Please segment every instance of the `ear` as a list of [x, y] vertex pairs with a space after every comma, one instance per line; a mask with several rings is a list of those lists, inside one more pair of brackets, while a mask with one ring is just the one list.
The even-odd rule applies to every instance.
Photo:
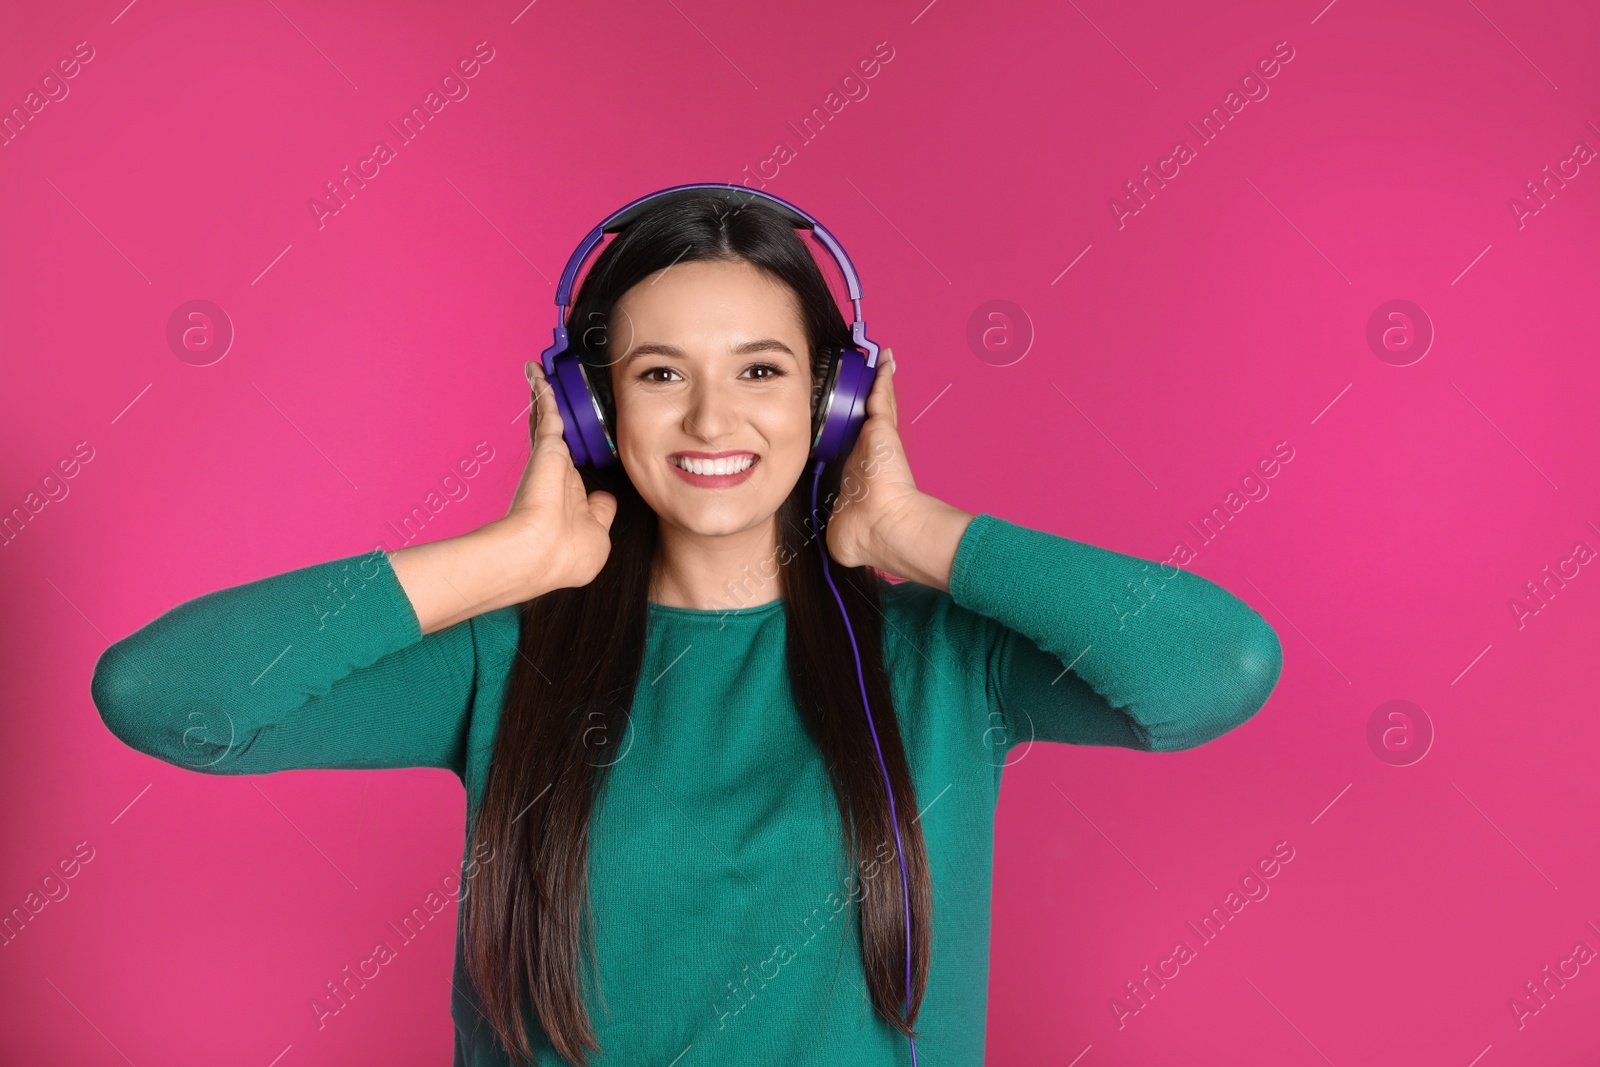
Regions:
[[828, 350], [824, 354], [820, 369], [813, 367], [811, 408], [813, 440], [821, 424], [823, 402], [831, 386], [839, 363], [837, 350]]
[[604, 361], [604, 350], [600, 353], [585, 352], [583, 358], [588, 370], [588, 381], [602, 412], [602, 416], [612, 440], [616, 441], [616, 411], [611, 366]]

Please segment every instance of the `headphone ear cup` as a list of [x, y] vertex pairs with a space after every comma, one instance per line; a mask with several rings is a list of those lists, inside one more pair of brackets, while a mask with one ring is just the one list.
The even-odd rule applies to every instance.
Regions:
[[866, 402], [878, 369], [868, 367], [866, 354], [857, 348], [845, 348], [836, 356], [818, 402], [818, 416], [812, 451], [813, 458], [826, 462], [847, 456], [853, 447], [866, 418]]
[[587, 367], [577, 353], [568, 352], [556, 357], [551, 383], [563, 425], [563, 435], [575, 465], [609, 466], [617, 460], [615, 444], [607, 427], [600, 402], [590, 386]]

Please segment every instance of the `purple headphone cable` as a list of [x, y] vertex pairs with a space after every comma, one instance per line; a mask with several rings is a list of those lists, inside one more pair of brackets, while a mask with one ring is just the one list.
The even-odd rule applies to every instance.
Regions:
[[[906, 960], [905, 1007], [909, 1014], [911, 1000], [912, 972], [911, 910], [909, 900], [909, 884], [895, 806], [892, 785], [882, 752], [867, 696], [859, 650], [845, 606], [831, 575], [826, 539], [818, 521], [818, 537], [825, 577], [843, 617], [852, 646], [862, 699], [880, 768], [883, 774], [890, 805], [891, 821], [895, 828], [896, 848], [902, 874], [906, 946]], [[817, 494], [820, 478], [826, 461], [819, 461], [815, 464], [811, 497], [813, 521], [818, 519]], [[907, 1038], [910, 1042], [912, 1065], [918, 1067], [915, 1038]]]

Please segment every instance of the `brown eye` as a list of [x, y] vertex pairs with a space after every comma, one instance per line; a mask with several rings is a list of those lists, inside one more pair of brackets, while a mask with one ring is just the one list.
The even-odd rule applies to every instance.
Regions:
[[[769, 380], [781, 376], [785, 373], [782, 369], [770, 364], [757, 364], [747, 369], [747, 373], [752, 374], [755, 380]], [[765, 371], [769, 373], [763, 375], [757, 376], [752, 372]]]
[[664, 374], [671, 375], [677, 373], [670, 368], [663, 366], [659, 366], [647, 370], [641, 373], [640, 379], [648, 382], [664, 384], [672, 380], [655, 377], [653, 375]]

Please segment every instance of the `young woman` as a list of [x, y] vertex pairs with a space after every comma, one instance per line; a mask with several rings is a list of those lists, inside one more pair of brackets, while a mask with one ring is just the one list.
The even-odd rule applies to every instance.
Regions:
[[96, 665], [91, 692], [110, 731], [137, 750], [213, 774], [257, 774], [292, 768], [448, 767], [462, 778], [469, 799], [454, 988], [455, 1064], [729, 1064], [979, 1064], [984, 1054], [993, 816], [1007, 755], [1037, 740], [1167, 751], [1195, 747], [1245, 722], [1265, 703], [1282, 669], [1275, 632], [1243, 602], [1205, 578], [947, 504], [916, 489], [898, 433], [892, 354], [885, 351], [853, 450], [829, 471], [814, 515], [811, 458], [828, 370], [853, 336], [790, 219], [760, 201], [736, 209], [710, 194], [668, 198], [627, 224], [595, 261], [569, 313], [618, 463], [576, 468], [543, 367], [531, 363], [533, 452], [506, 516], [459, 537], [314, 565], [193, 599], [110, 647]]

